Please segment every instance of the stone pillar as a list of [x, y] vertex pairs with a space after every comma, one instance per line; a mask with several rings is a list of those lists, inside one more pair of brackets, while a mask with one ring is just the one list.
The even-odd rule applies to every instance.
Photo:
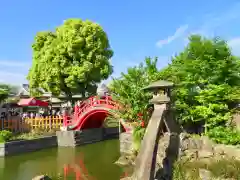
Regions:
[[162, 125], [165, 111], [166, 107], [166, 103], [161, 105], [155, 105], [155, 109], [150, 120], [145, 133], [138, 156], [137, 155], [135, 170], [133, 176], [134, 179], [139, 180], [153, 180], [155, 175], [155, 171], [156, 157], [158, 144], [160, 133], [159, 134]]

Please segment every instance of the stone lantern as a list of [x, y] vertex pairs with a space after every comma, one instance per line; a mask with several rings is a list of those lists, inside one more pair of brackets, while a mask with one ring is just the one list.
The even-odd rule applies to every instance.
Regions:
[[153, 103], [155, 107], [161, 104], [165, 104], [169, 105], [167, 107], [168, 109], [171, 101], [171, 88], [173, 87], [173, 83], [168, 81], [159, 80], [159, 81], [154, 82], [152, 83], [148, 86], [142, 89], [148, 91], [153, 92], [153, 97], [150, 101], [150, 103]]
[[164, 112], [164, 116], [163, 121], [160, 126], [161, 126], [162, 131], [164, 128], [164, 124], [166, 129], [169, 132], [176, 131], [176, 126], [173, 119], [173, 113], [171, 109], [171, 89], [172, 89], [174, 85], [172, 82], [161, 80], [160, 80], [150, 84], [150, 85], [142, 89], [153, 93], [153, 96], [151, 100], [150, 101], [154, 106], [154, 111], [162, 111], [163, 107], [165, 109]]

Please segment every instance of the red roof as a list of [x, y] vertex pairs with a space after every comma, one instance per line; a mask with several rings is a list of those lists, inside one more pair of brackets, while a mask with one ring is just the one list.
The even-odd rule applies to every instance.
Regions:
[[38, 100], [34, 98], [29, 98], [27, 99], [20, 99], [20, 102], [19, 100], [18, 105], [23, 106], [34, 106], [47, 107], [48, 105], [48, 103], [40, 100]]

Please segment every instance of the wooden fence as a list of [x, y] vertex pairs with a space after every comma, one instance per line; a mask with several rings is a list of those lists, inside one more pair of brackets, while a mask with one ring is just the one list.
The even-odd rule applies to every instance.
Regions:
[[63, 124], [63, 117], [61, 116], [55, 116], [57, 117], [51, 116], [47, 116], [49, 117], [41, 118], [29, 118], [21, 119], [18, 117], [12, 117], [12, 118], [7, 120], [5, 119], [0, 121], [0, 130], [8, 130], [14, 132], [27, 132], [35, 129], [50, 130], [54, 129], [55, 130], [59, 130], [60, 128]]

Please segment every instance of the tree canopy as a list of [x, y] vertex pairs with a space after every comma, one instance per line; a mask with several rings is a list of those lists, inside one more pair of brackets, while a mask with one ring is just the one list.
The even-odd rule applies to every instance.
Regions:
[[235, 144], [240, 143], [240, 134], [231, 123], [232, 115], [236, 109], [236, 105], [240, 99], [240, 94], [239, 90], [240, 86], [240, 62], [238, 57], [234, 57], [227, 43], [219, 38], [207, 39], [198, 35], [189, 36], [189, 42], [185, 49], [174, 57], [169, 65], [161, 70], [157, 70], [156, 63], [151, 61], [152, 64], [141, 65], [137, 67], [130, 68], [127, 73], [122, 75], [119, 79], [113, 80], [112, 87], [113, 91], [117, 93], [119, 99], [129, 106], [129, 111], [123, 115], [131, 115], [134, 120], [133, 114], [137, 115], [137, 112], [142, 112], [148, 102], [149, 94], [141, 91], [141, 88], [153, 81], [161, 79], [171, 81], [178, 86], [172, 91], [175, 112], [178, 122], [185, 128], [190, 128], [196, 132], [202, 132], [202, 124], [205, 131], [203, 132], [217, 142], [228, 144]]
[[35, 40], [32, 46], [33, 54], [32, 66], [29, 71], [28, 77], [31, 94], [38, 94], [37, 89], [42, 88], [57, 95], [63, 92], [70, 97], [76, 93], [81, 93], [84, 97], [86, 92], [90, 93], [96, 90], [96, 84], [109, 77], [113, 73], [113, 68], [110, 62], [110, 59], [113, 55], [113, 51], [110, 47], [107, 35], [101, 26], [93, 22], [87, 20], [83, 21], [80, 19], [68, 19], [52, 33], [52, 31], [40, 32], [36, 35]]
[[153, 59], [149, 57], [145, 58], [144, 62], [137, 66], [129, 68], [128, 69], [126, 73], [122, 73], [120, 78], [116, 79], [113, 79], [113, 80], [110, 85], [110, 89], [115, 95], [114, 97], [126, 108], [122, 109], [122, 118], [132, 121], [138, 120], [140, 114], [142, 115], [144, 120], [147, 120], [149, 115], [147, 110], [148, 108], [148, 104], [151, 97], [152, 96], [148, 93], [147, 93], [142, 90], [145, 86], [149, 85], [150, 82], [155, 81], [159, 79], [159, 71], [157, 68], [157, 63], [158, 59], [156, 58], [153, 58]]
[[[240, 137], [231, 126], [232, 115], [235, 109], [236, 105], [239, 101], [240, 97], [239, 89], [240, 85], [240, 77], [239, 73], [240, 69], [238, 57], [233, 56], [231, 50], [226, 42], [218, 38], [211, 39], [207, 39], [197, 35], [189, 37], [189, 43], [185, 49], [175, 57], [172, 59], [172, 63], [165, 69], [161, 73], [161, 77], [172, 81], [179, 86], [174, 90], [175, 105], [178, 121], [184, 125], [199, 128], [199, 124], [204, 124], [205, 133], [212, 137], [217, 141], [224, 143], [230, 143], [232, 144], [240, 142]], [[228, 132], [232, 132], [231, 136]]]
[[[240, 97], [237, 90], [240, 86], [239, 65], [239, 59], [233, 56], [230, 49], [225, 41], [216, 38], [212, 40], [206, 39], [196, 35], [190, 37], [188, 46], [178, 55], [172, 59], [172, 63], [165, 69], [161, 72], [161, 77], [172, 81], [179, 86], [178, 87], [175, 92], [176, 98], [176, 108], [177, 108], [180, 120], [187, 121], [196, 120], [194, 121], [202, 120], [205, 113], [196, 114], [196, 110], [200, 108], [211, 108], [210, 106], [214, 104], [218, 104], [227, 108], [232, 108], [232, 105], [237, 102]], [[201, 117], [197, 116], [201, 114]]]

